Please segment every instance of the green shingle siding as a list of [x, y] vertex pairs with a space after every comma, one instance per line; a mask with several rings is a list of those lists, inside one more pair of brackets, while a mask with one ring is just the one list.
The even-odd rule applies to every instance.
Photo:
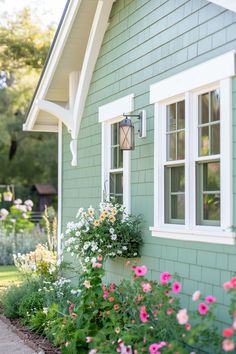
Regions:
[[[184, 293], [181, 299], [185, 305], [190, 304], [189, 297], [193, 291], [199, 288], [207, 294], [214, 293], [221, 305], [218, 314], [218, 319], [224, 323], [228, 319], [224, 311], [228, 300], [220, 285], [236, 271], [236, 246], [231, 246], [164, 239], [152, 237], [148, 227], [153, 225], [153, 181], [154, 149], [153, 145], [154, 107], [149, 104], [149, 90], [151, 84], [226, 52], [236, 48], [236, 14], [203, 0], [117, 0], [113, 7], [108, 27], [94, 72], [87, 99], [78, 140], [78, 167], [70, 167], [71, 154], [69, 148], [70, 139], [65, 129], [63, 133], [63, 226], [74, 217], [79, 207], [99, 204], [101, 194], [101, 126], [98, 122], [98, 108], [102, 105], [131, 93], [135, 94], [134, 106], [136, 111], [145, 109], [147, 113], [147, 139], [141, 140], [136, 138], [136, 148], [132, 153], [131, 169], [132, 213], [143, 214], [145, 222], [145, 242], [142, 252], [143, 256], [140, 262], [149, 266], [149, 276], [154, 280], [159, 279], [160, 272], [166, 270], [179, 273], [183, 277]], [[236, 223], [236, 80], [233, 79], [233, 147], [234, 225]], [[108, 262], [106, 280], [117, 281], [129, 276], [130, 272], [124, 265], [122, 260]]]

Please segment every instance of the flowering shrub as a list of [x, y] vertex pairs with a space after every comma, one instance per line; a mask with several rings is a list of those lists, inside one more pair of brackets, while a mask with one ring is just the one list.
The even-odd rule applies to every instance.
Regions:
[[13, 255], [15, 264], [19, 271], [25, 274], [30, 273], [34, 273], [39, 275], [43, 275], [45, 276], [53, 274], [57, 269], [57, 253], [48, 249], [46, 245], [38, 244], [35, 250], [27, 254], [22, 254], [18, 253], [18, 255]]
[[16, 199], [13, 205], [11, 206], [9, 211], [5, 209], [1, 209], [0, 212], [0, 222], [1, 220], [3, 226], [9, 234], [10, 233], [16, 234], [18, 233], [22, 233], [25, 231], [30, 231], [33, 229], [34, 225], [29, 219], [30, 219], [31, 211], [32, 211], [33, 203], [31, 200], [26, 200], [23, 204], [21, 199]]
[[110, 203], [101, 203], [98, 211], [91, 207], [85, 210], [83, 208], [79, 209], [77, 216], [78, 220], [76, 223], [72, 222], [68, 223], [65, 235], [65, 240], [64, 244], [66, 251], [80, 259], [84, 268], [87, 269], [90, 267], [96, 267], [96, 260], [98, 255], [104, 257], [108, 256], [113, 258], [118, 256], [127, 257], [138, 257], [140, 253], [139, 249], [142, 242], [140, 226], [141, 221], [140, 217], [136, 217], [131, 215], [124, 215], [124, 208], [118, 204], [114, 205]]

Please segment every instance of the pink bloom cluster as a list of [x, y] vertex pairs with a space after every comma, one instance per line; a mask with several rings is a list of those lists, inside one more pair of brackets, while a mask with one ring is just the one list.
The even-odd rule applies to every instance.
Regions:
[[232, 288], [236, 288], [236, 277], [231, 278], [229, 281], [228, 281], [223, 284], [224, 289], [227, 290]]
[[167, 343], [163, 341], [159, 342], [161, 343], [154, 343], [149, 346], [149, 350], [150, 354], [160, 354], [162, 353], [158, 350], [167, 345]]

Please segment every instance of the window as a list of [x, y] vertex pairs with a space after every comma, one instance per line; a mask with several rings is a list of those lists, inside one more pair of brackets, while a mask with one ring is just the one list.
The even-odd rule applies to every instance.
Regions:
[[185, 156], [185, 103], [183, 99], [182, 101], [170, 104], [166, 106], [166, 116], [167, 120], [166, 129], [166, 150], [167, 160], [164, 168], [165, 178], [165, 223], [184, 224], [185, 218], [185, 164], [184, 160]]
[[150, 228], [153, 236], [160, 237], [193, 241], [229, 244], [234, 244], [235, 233], [232, 229], [232, 117], [232, 87], [231, 76], [235, 76], [235, 54], [230, 52], [190, 69], [152, 85], [150, 91], [151, 103], [155, 103], [154, 120], [155, 125], [154, 152], [154, 226]]
[[123, 153], [124, 152], [119, 149], [119, 123], [113, 123], [115, 124], [111, 124], [111, 156], [109, 172], [109, 199], [112, 198], [116, 201], [121, 204], [123, 203]]

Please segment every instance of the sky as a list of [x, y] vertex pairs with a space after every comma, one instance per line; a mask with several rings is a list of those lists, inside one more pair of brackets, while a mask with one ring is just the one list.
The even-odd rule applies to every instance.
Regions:
[[5, 12], [10, 14], [19, 11], [25, 7], [29, 7], [36, 10], [38, 16], [42, 18], [46, 25], [53, 22], [53, 23], [58, 24], [67, 0], [17, 0], [19, 1], [13, 0], [0, 0], [0, 16]]

